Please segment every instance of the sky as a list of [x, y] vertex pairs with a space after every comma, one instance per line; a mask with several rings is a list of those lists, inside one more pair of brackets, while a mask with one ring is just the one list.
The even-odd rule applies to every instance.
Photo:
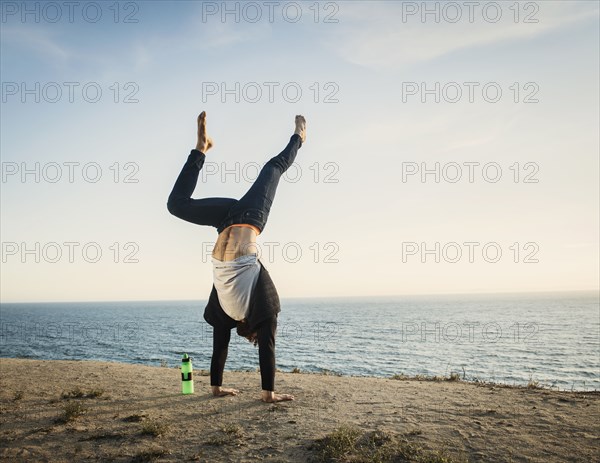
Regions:
[[205, 109], [213, 142], [193, 197], [242, 197], [264, 163], [284, 147], [293, 131], [295, 114], [306, 116], [308, 136], [294, 164], [280, 183], [267, 225], [258, 240], [259, 256], [283, 297], [307, 297], [599, 290], [599, 2], [591, 1], [473, 2], [203, 2], [105, 2], [3, 2], [0, 27], [2, 99], [0, 112], [2, 265], [0, 285], [2, 302], [207, 299], [213, 281], [210, 254], [217, 230], [188, 223], [169, 214], [165, 205], [173, 183], [195, 142], [196, 116]]

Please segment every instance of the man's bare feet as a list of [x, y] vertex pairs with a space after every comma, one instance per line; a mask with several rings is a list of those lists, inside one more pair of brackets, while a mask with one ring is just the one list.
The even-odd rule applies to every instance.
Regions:
[[236, 396], [239, 392], [239, 390], [230, 388], [224, 388], [220, 386], [212, 386], [212, 390], [213, 396], [217, 397], [221, 397], [231, 395]]
[[303, 115], [296, 115], [295, 120], [295, 132], [293, 133], [300, 135], [301, 138], [303, 143], [306, 141], [306, 121]]
[[271, 403], [283, 401], [295, 400], [294, 396], [289, 394], [277, 394], [273, 391], [262, 390], [261, 400], [264, 402]]
[[213, 142], [210, 136], [207, 135], [206, 130], [206, 113], [204, 110], [198, 117], [197, 121], [198, 127], [197, 133], [198, 139], [196, 149], [204, 153], [213, 146]]

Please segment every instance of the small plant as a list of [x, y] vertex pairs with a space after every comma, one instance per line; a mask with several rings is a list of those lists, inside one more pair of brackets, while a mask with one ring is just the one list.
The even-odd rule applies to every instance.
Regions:
[[460, 380], [460, 376], [459, 374], [455, 372], [451, 372], [450, 376], [448, 378], [449, 381], [458, 381]]
[[154, 419], [150, 419], [145, 421], [142, 427], [142, 431], [141, 431], [143, 435], [151, 435], [157, 437], [166, 434], [169, 426]]
[[81, 398], [85, 396], [85, 392], [78, 387], [75, 387], [75, 388], [68, 392], [64, 392], [61, 394], [61, 398], [64, 399], [77, 398]]
[[206, 445], [213, 446], [221, 446], [226, 444], [230, 442], [230, 439], [226, 436], [221, 434], [210, 437], [205, 443]]
[[102, 389], [93, 389], [87, 392], [78, 387], [77, 387], [68, 392], [62, 392], [61, 397], [62, 399], [85, 398], [97, 398], [103, 395], [105, 391]]
[[296, 367], [290, 372], [293, 373], [299, 373], [302, 371], [297, 367]]
[[222, 431], [227, 434], [238, 437], [241, 437], [243, 434], [243, 430], [241, 426], [236, 424], [228, 424], [224, 426], [223, 425]]
[[68, 423], [76, 419], [84, 414], [88, 410], [81, 403], [77, 402], [70, 402], [65, 404], [63, 408], [63, 415], [56, 421], [64, 423]]
[[527, 389], [536, 389], [541, 388], [539, 381], [535, 380], [534, 380], [532, 375], [531, 374], [527, 385]]
[[220, 446], [233, 443], [237, 439], [241, 438], [243, 435], [243, 429], [240, 425], [236, 424], [227, 424], [222, 426], [220, 430], [222, 432], [218, 432], [209, 438], [205, 443], [212, 446]]
[[105, 392], [104, 389], [93, 389], [88, 393], [88, 397], [95, 398], [101, 397], [104, 393]]
[[530, 389], [536, 389], [540, 388], [540, 385], [539, 381], [535, 380], [531, 379], [528, 381], [527, 388]]
[[13, 397], [14, 402], [15, 401], [17, 401], [21, 400], [24, 396], [24, 392], [22, 391], [16, 391]]

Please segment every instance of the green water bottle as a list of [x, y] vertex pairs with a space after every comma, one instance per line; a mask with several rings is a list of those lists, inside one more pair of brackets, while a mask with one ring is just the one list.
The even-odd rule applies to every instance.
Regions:
[[187, 353], [183, 355], [181, 366], [182, 386], [182, 394], [194, 394], [193, 371], [192, 360]]

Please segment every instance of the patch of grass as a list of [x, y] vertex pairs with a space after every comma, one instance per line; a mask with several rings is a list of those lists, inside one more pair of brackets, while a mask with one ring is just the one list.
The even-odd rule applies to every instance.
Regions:
[[104, 393], [105, 392], [104, 389], [92, 389], [88, 394], [88, 396], [92, 398], [96, 398], [101, 397]]
[[60, 423], [68, 423], [76, 419], [86, 413], [87, 410], [88, 409], [78, 402], [69, 402], [63, 406], [63, 414], [56, 421]]
[[390, 463], [399, 461], [419, 463], [454, 463], [455, 461], [441, 452], [429, 452], [403, 438], [400, 438], [393, 434], [382, 431], [363, 432], [354, 426], [343, 425], [321, 439], [317, 440], [313, 448], [316, 452], [316, 462], [323, 463], [339, 462], [366, 463]]
[[17, 401], [21, 400], [24, 396], [24, 392], [22, 391], [16, 391], [13, 396], [13, 401]]
[[234, 443], [238, 441], [243, 435], [243, 429], [240, 425], [236, 424], [226, 424], [216, 433], [208, 439], [205, 443], [207, 445], [216, 446], [220, 446]]
[[301, 373], [301, 370], [297, 367], [296, 367], [290, 372], [293, 373]]
[[209, 438], [209, 439], [205, 441], [205, 444], [211, 446], [220, 446], [228, 444], [231, 440], [226, 436], [222, 435], [216, 435]]
[[447, 380], [452, 381], [458, 381], [460, 380], [460, 376], [459, 374], [455, 372], [451, 372], [450, 376], [447, 379]]
[[542, 388], [539, 382], [540, 381], [534, 380], [532, 375], [531, 374], [528, 383], [526, 387], [528, 389], [540, 389]]
[[437, 375], [433, 376], [429, 376], [421, 374], [414, 375], [412, 376], [406, 375], [402, 373], [396, 374], [390, 377], [390, 379], [397, 380], [406, 380], [429, 381], [458, 381], [461, 379], [459, 374], [455, 372], [451, 372], [450, 376], [439, 376]]
[[405, 373], [402, 373], [398, 374], [394, 374], [391, 378], [391, 379], [398, 380], [407, 380], [430, 381], [438, 381], [443, 379], [443, 377], [437, 376], [429, 376], [421, 374], [417, 374], [412, 376], [408, 375], [403, 374]]
[[61, 399], [88, 398], [98, 398], [104, 394], [104, 389], [92, 389], [87, 392], [76, 386], [75, 388], [67, 392], [63, 391], [61, 395]]
[[151, 435], [155, 437], [161, 436], [167, 433], [169, 429], [168, 425], [160, 422], [155, 419], [146, 420], [142, 426], [141, 434], [145, 435]]
[[243, 434], [243, 429], [240, 425], [236, 424], [228, 424], [224, 426], [223, 425], [222, 431], [227, 434], [233, 436], [237, 437], [241, 437]]
[[[544, 390], [553, 389], [554, 385], [547, 386], [534, 379], [530, 376], [528, 383], [526, 385], [522, 384], [510, 384], [481, 379], [476, 377], [466, 380], [466, 374], [463, 367], [463, 374], [461, 378], [459, 373], [452, 372], [449, 376], [428, 376], [420, 374], [414, 375], [412, 376], [401, 373], [395, 374], [389, 377], [389, 379], [397, 380], [436, 381], [460, 381], [466, 383], [493, 389], [498, 388], [521, 389]], [[586, 392], [598, 393], [600, 391], [594, 390]], [[571, 388], [571, 392], [575, 392], [573, 388]], [[558, 392], [561, 389], [555, 388]], [[565, 388], [563, 391], [567, 391]]]
[[144, 450], [139, 452], [134, 455], [131, 461], [137, 463], [142, 463], [151, 462], [169, 453], [167, 450], [159, 448], [155, 448], [151, 449]]
[[356, 443], [361, 432], [356, 428], [346, 425], [342, 425], [326, 436], [317, 442], [318, 461], [324, 462], [335, 461], [347, 456], [353, 451]]
[[541, 387], [539, 381], [531, 379], [528, 381], [527, 388], [528, 389], [540, 389]]
[[331, 370], [327, 369], [322, 369], [321, 372], [322, 375], [331, 376], [342, 376], [342, 374], [341, 373], [337, 373]]
[[67, 392], [63, 391], [60, 398], [64, 399], [79, 398], [83, 398], [85, 395], [84, 391], [78, 387], [74, 387], [71, 391]]

